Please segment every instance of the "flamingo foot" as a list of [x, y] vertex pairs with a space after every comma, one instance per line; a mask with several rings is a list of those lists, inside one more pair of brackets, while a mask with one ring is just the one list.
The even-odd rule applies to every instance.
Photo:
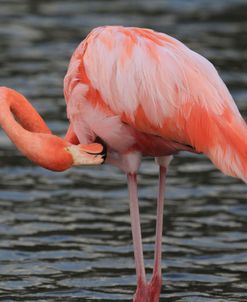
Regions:
[[148, 299], [148, 288], [147, 284], [146, 284], [142, 282], [138, 282], [136, 291], [133, 297], [133, 302], [148, 302], [147, 297]]
[[159, 302], [161, 288], [162, 286], [162, 278], [160, 274], [154, 274], [152, 277], [152, 278], [148, 285], [148, 297], [147, 302]]

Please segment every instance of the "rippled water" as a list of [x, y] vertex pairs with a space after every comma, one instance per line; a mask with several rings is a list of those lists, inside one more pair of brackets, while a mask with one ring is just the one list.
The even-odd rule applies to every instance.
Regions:
[[[135, 274], [131, 236], [128, 200], [125, 176], [112, 167], [104, 166], [97, 168], [75, 168], [63, 173], [53, 173], [34, 166], [20, 155], [1, 131], [0, 134], [0, 301], [130, 301], [135, 288]], [[62, 82], [70, 55], [77, 44], [94, 27], [105, 24], [119, 24], [148, 27], [171, 34], [211, 60], [215, 64], [231, 91], [243, 115], [247, 116], [247, 2], [234, 0], [216, 1], [207, 0], [143, 1], [73, 1], [0, 0], [0, 84], [12, 87], [25, 94], [44, 117], [53, 131], [61, 135], [65, 133], [67, 125], [64, 100], [62, 94]], [[170, 167], [166, 198], [163, 253], [163, 276], [164, 282], [160, 301], [204, 302], [247, 301], [247, 186], [237, 180], [224, 176], [203, 156], [182, 153], [175, 158]], [[148, 159], [143, 162], [139, 180], [145, 256], [149, 275], [152, 269], [156, 198], [157, 169], [152, 160]]]

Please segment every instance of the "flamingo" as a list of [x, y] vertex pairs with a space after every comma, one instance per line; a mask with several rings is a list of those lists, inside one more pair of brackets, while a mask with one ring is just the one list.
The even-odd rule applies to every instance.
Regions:
[[[158, 302], [162, 283], [161, 263], [162, 245], [163, 214], [165, 183], [168, 167], [173, 155], [181, 151], [188, 151], [196, 153], [203, 153], [224, 173], [247, 182], [247, 128], [228, 90], [211, 63], [176, 39], [149, 29], [118, 26], [103, 26], [95, 29], [81, 42], [72, 55], [64, 81], [64, 93], [67, 106], [67, 113], [70, 124], [66, 135], [63, 139], [52, 134], [44, 121], [24, 96], [14, 90], [4, 87], [0, 87], [0, 124], [11, 140], [24, 155], [37, 164], [45, 168], [56, 171], [63, 171], [74, 165], [99, 165], [104, 162], [120, 168], [127, 176], [130, 204], [130, 213], [137, 281], [137, 288], [133, 298], [133, 302]], [[144, 263], [137, 186], [137, 173], [143, 156], [153, 156], [159, 166], [159, 185], [157, 203], [157, 216], [153, 273], [151, 279], [147, 281]]]

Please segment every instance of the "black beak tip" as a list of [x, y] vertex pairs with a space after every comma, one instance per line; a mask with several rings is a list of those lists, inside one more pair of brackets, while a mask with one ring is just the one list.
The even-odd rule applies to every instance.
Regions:
[[103, 149], [101, 153], [99, 154], [103, 156], [102, 157], [104, 161], [102, 163], [103, 165], [105, 161], [107, 156], [107, 146], [105, 142], [99, 137], [97, 137], [95, 141], [97, 143], [101, 144], [103, 147]]
[[107, 155], [107, 144], [106, 146], [105, 142], [102, 143], [103, 148], [102, 153], [101, 151], [102, 157], [104, 160], [102, 164], [105, 162]]

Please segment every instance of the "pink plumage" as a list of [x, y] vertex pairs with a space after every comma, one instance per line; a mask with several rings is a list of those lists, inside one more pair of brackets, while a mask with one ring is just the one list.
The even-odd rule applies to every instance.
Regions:
[[96, 136], [101, 137], [111, 149], [121, 154], [133, 150], [137, 151], [144, 155], [160, 156], [172, 154], [182, 150], [188, 150], [196, 152], [202, 152], [209, 156], [216, 166], [226, 174], [238, 177], [247, 182], [247, 133], [246, 126], [228, 90], [211, 63], [203, 57], [188, 48], [183, 44], [170, 36], [147, 29], [129, 28], [118, 26], [107, 26], [94, 29], [78, 47], [72, 57], [64, 83], [65, 95], [68, 105], [68, 116], [76, 134], [82, 142], [89, 142], [94, 140]]

